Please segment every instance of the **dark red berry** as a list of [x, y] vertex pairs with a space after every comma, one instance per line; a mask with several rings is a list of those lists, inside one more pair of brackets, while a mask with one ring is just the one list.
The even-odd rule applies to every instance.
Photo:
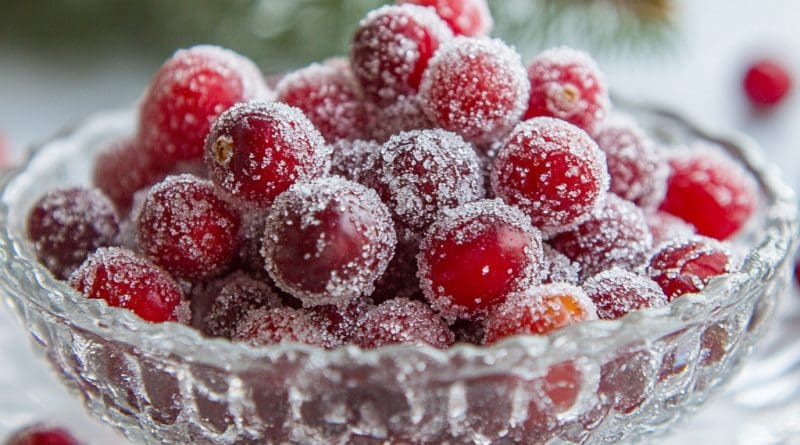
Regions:
[[370, 311], [360, 319], [354, 333], [352, 340], [355, 344], [363, 348], [375, 348], [390, 344], [407, 343], [424, 343], [439, 348], [446, 348], [453, 344], [454, 340], [453, 334], [443, 319], [424, 303], [417, 301], [397, 298], [388, 300]]
[[417, 256], [421, 239], [421, 235], [402, 227], [396, 226], [397, 244], [394, 255], [388, 264], [386, 270], [376, 282], [374, 291], [370, 296], [371, 300], [377, 304], [393, 298], [422, 299], [422, 293], [417, 276]]
[[119, 226], [113, 205], [99, 190], [78, 187], [53, 190], [47, 193], [36, 202], [28, 215], [27, 222], [27, 236], [33, 243], [38, 258], [58, 279], [65, 279], [93, 252], [99, 247], [114, 245], [119, 231]]
[[543, 283], [562, 282], [576, 285], [580, 282], [581, 272], [581, 265], [571, 260], [566, 256], [554, 248], [548, 243], [543, 243], [543, 257], [546, 273], [543, 279]]
[[376, 177], [377, 159], [380, 153], [381, 144], [371, 140], [340, 140], [331, 145], [331, 175], [340, 176], [352, 181], [360, 183], [369, 187], [374, 188], [370, 183], [370, 178]]
[[180, 288], [170, 275], [148, 260], [125, 248], [108, 247], [99, 249], [88, 258], [70, 277], [70, 285], [88, 298], [104, 299], [109, 305], [129, 309], [145, 320], [151, 322], [178, 321], [178, 309], [184, 296]]
[[423, 6], [435, 8], [436, 12], [447, 24], [455, 35], [461, 35], [474, 37], [489, 35], [493, 26], [493, 19], [489, 10], [486, 0], [398, 0], [397, 3], [402, 4], [408, 3]]
[[68, 430], [60, 427], [52, 427], [40, 424], [36, 424], [21, 429], [15, 432], [6, 440], [5, 445], [82, 445]]
[[270, 309], [282, 306], [281, 299], [272, 289], [269, 283], [255, 279], [243, 273], [239, 272], [226, 277], [219, 290], [213, 298], [203, 318], [204, 333], [212, 336], [232, 338], [239, 323], [249, 311], [260, 308]]
[[316, 306], [304, 309], [312, 319], [315, 326], [320, 326], [332, 335], [339, 339], [344, 343], [349, 343], [357, 328], [359, 320], [375, 307], [365, 299], [356, 299], [345, 307], [341, 307], [334, 305], [326, 305]]
[[657, 283], [646, 277], [641, 276], [629, 271], [615, 267], [601, 272], [588, 279], [583, 285], [584, 289], [596, 306], [598, 317], [602, 319], [615, 319], [623, 316], [631, 311], [647, 308], [657, 308], [667, 305], [667, 298]]
[[743, 88], [748, 97], [753, 104], [759, 106], [772, 106], [777, 104], [788, 94], [792, 87], [792, 80], [791, 76], [783, 64], [775, 60], [764, 59], [755, 62], [749, 66], [743, 80]]
[[679, 240], [663, 244], [657, 252], [651, 257], [647, 271], [649, 277], [658, 283], [670, 301], [686, 293], [700, 292], [711, 278], [732, 271], [732, 265], [730, 253], [718, 242], [709, 238], [697, 236], [689, 239]]
[[248, 312], [238, 325], [234, 335], [235, 340], [249, 343], [255, 346], [265, 346], [285, 342], [297, 342], [328, 349], [336, 348], [342, 344], [340, 338], [330, 333], [325, 325], [319, 325], [323, 318], [311, 316], [312, 314], [301, 309], [296, 309], [284, 307], [270, 309], [264, 308], [255, 309]]

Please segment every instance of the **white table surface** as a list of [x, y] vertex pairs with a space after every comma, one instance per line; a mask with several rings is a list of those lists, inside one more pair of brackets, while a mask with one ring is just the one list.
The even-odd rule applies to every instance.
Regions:
[[[777, 55], [795, 74], [795, 80], [800, 82], [800, 4], [796, 0], [679, 0], [679, 41], [669, 52], [632, 58], [610, 57], [599, 60], [613, 88], [629, 97], [649, 99], [683, 111], [701, 122], [719, 128], [741, 130], [760, 142], [771, 159], [779, 162], [784, 176], [797, 190], [800, 180], [800, 91], [796, 91], [781, 107], [765, 115], [752, 112], [742, 97], [739, 82], [746, 63], [753, 55]], [[125, 107], [135, 101], [155, 68], [152, 64], [127, 55], [88, 61], [61, 60], [50, 57], [43, 59], [18, 49], [0, 46], [0, 129], [16, 150], [43, 139], [60, 128], [79, 121], [93, 111]], [[26, 335], [6, 310], [0, 310], [0, 439], [19, 426], [37, 420], [46, 420], [69, 426], [91, 445], [126, 443], [119, 435], [86, 414], [81, 404], [68, 395], [43, 361], [33, 355]], [[800, 443], [800, 430], [792, 440], [781, 441], [770, 436], [775, 427], [769, 424], [784, 416], [800, 426], [800, 406], [779, 412], [747, 408], [756, 396], [774, 397], [781, 394], [782, 387], [749, 388], [743, 384], [755, 371], [748, 367], [729, 390], [659, 443], [747, 444]], [[772, 338], [789, 333], [800, 340], [800, 294], [793, 288], [783, 307], [781, 324], [771, 331]]]

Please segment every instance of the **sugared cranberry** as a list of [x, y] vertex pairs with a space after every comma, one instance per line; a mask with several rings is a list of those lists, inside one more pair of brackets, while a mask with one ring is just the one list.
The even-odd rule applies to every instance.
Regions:
[[249, 311], [260, 308], [270, 309], [283, 306], [281, 300], [268, 283], [253, 278], [241, 272], [226, 277], [220, 289], [216, 294], [203, 318], [204, 332], [209, 335], [219, 337], [232, 338], [237, 326]]
[[540, 116], [548, 116], [565, 120], [589, 132], [595, 124], [604, 118], [610, 105], [607, 89], [603, 78], [593, 59], [585, 53], [566, 47], [562, 47], [543, 51], [528, 64], [527, 73], [531, 89], [528, 106], [524, 119]]
[[643, 212], [631, 202], [623, 200], [615, 195], [609, 193], [601, 206], [593, 211], [589, 218], [573, 229], [556, 235], [551, 241], [553, 246], [572, 260], [580, 263], [582, 277], [586, 278], [614, 266], [632, 270], [645, 263], [652, 247], [652, 239]]
[[60, 427], [52, 427], [40, 424], [30, 426], [26, 427], [14, 433], [6, 440], [5, 445], [82, 445], [68, 430]]
[[364, 126], [367, 119], [366, 109], [356, 82], [349, 69], [342, 69], [334, 64], [330, 65], [313, 64], [307, 67], [288, 74], [280, 80], [276, 88], [277, 100], [299, 109], [306, 115], [329, 143], [341, 139], [356, 139], [364, 136]]
[[236, 105], [221, 115], [214, 124], [207, 138], [205, 159], [208, 166], [211, 180], [225, 193], [234, 199], [252, 206], [263, 208], [269, 207], [275, 197], [297, 181], [313, 179], [322, 175], [326, 170], [327, 154], [322, 136], [308, 119], [299, 109], [280, 103], [249, 102]]
[[603, 154], [594, 141], [581, 129], [561, 120], [550, 118], [534, 118], [521, 123], [515, 127], [496, 157], [491, 179], [494, 192], [506, 202], [519, 207], [530, 216], [533, 224], [547, 233], [556, 233], [569, 229], [588, 217], [592, 210], [596, 208], [608, 187], [608, 174]]
[[183, 298], [183, 294], [177, 283], [164, 271], [146, 259], [125, 248], [108, 247], [98, 249], [72, 274], [69, 281], [70, 285], [88, 298], [104, 299], [109, 305], [129, 309], [145, 320], [152, 322], [174, 321], [178, 319], [177, 310]]
[[543, 256], [546, 273], [543, 279], [543, 283], [561, 282], [578, 285], [581, 275], [581, 265], [571, 260], [566, 256], [554, 248], [548, 243], [543, 243]]
[[775, 105], [781, 101], [788, 94], [792, 87], [792, 80], [791, 76], [783, 64], [775, 60], [764, 59], [755, 62], [749, 66], [742, 82], [744, 90], [748, 98], [754, 105], [767, 107]]
[[421, 244], [418, 259], [420, 284], [425, 295], [433, 307], [448, 319], [465, 318], [470, 319], [479, 318], [506, 299], [508, 295], [540, 282], [543, 274], [542, 244], [540, 232], [532, 227], [522, 212], [497, 200], [483, 200], [442, 212], [437, 220], [429, 229]]
[[263, 253], [269, 274], [280, 288], [302, 301], [305, 306], [328, 304], [344, 305], [362, 295], [370, 295], [374, 282], [384, 271], [394, 252], [396, 239], [390, 213], [373, 190], [339, 177], [327, 177], [309, 182], [299, 182], [278, 197], [270, 210], [265, 229]]
[[319, 324], [322, 320], [301, 309], [296, 309], [284, 307], [270, 309], [262, 308], [249, 311], [239, 323], [234, 334], [234, 340], [246, 342], [256, 346], [265, 346], [285, 342], [298, 342], [329, 349], [335, 348], [341, 345], [341, 341], [336, 335], [332, 335], [326, 327]]
[[394, 255], [387, 266], [386, 270], [375, 283], [375, 289], [370, 296], [371, 300], [377, 304], [393, 298], [422, 299], [422, 293], [417, 276], [417, 262], [416, 257], [418, 253], [422, 235], [413, 232], [400, 226], [396, 226], [397, 238], [397, 244]]
[[436, 126], [424, 113], [419, 95], [413, 95], [400, 98], [395, 102], [389, 105], [385, 106], [370, 105], [369, 133], [371, 138], [382, 143], [386, 141], [392, 136], [401, 132], [414, 130], [435, 128]]
[[486, 0], [398, 0], [397, 3], [402, 4], [408, 3], [435, 8], [436, 12], [447, 24], [455, 35], [461, 35], [473, 37], [484, 36], [488, 35], [491, 31], [493, 26], [493, 19], [489, 10]]
[[709, 238], [697, 236], [689, 239], [679, 240], [663, 244], [657, 252], [649, 259], [648, 274], [662, 289], [670, 301], [686, 293], [697, 292], [701, 291], [711, 278], [732, 271], [731, 254], [718, 242]]
[[532, 334], [541, 335], [572, 324], [597, 318], [596, 310], [591, 300], [580, 287], [563, 283], [552, 283], [539, 286], [530, 287], [524, 291], [513, 294], [503, 303], [488, 314], [486, 322], [486, 342], [490, 344], [509, 336], [520, 334]]
[[313, 320], [314, 324], [327, 330], [327, 332], [339, 339], [344, 343], [350, 342], [351, 337], [353, 336], [357, 328], [358, 322], [375, 306], [364, 299], [356, 299], [343, 308], [335, 305], [322, 305], [304, 309]]
[[93, 252], [99, 247], [113, 245], [119, 232], [119, 226], [113, 205], [99, 190], [78, 187], [53, 190], [47, 193], [36, 202], [28, 215], [27, 222], [27, 233], [34, 246], [38, 258], [58, 279], [65, 279]]
[[452, 33], [444, 21], [432, 9], [411, 5], [401, 6], [385, 6], [372, 11], [359, 23], [352, 40], [350, 48], [350, 59], [353, 72], [368, 98], [379, 105], [385, 106], [394, 102], [400, 97], [416, 94], [421, 79], [430, 59], [442, 42], [452, 39]]
[[331, 145], [331, 175], [341, 176], [349, 180], [363, 184], [373, 188], [370, 183], [370, 179], [376, 176], [377, 157], [379, 156], [381, 145], [377, 142], [370, 140], [341, 140]]
[[646, 277], [641, 276], [626, 270], [614, 267], [603, 271], [588, 279], [583, 286], [587, 294], [595, 304], [599, 319], [615, 319], [623, 316], [631, 311], [640, 309], [661, 307], [667, 304], [667, 298], [657, 283]]
[[424, 74], [420, 89], [420, 95], [425, 113], [437, 126], [457, 133], [472, 142], [480, 143], [500, 138], [512, 129], [520, 121], [529, 92], [529, 84], [526, 79], [524, 67], [517, 52], [498, 39], [458, 37], [442, 45], [433, 58]]
[[254, 277], [265, 278], [269, 278], [264, 268], [264, 260], [261, 254], [262, 243], [266, 221], [266, 214], [259, 212], [245, 212], [242, 214], [241, 227], [241, 234], [236, 265]]
[[657, 207], [663, 199], [666, 192], [666, 183], [669, 170], [666, 160], [661, 157], [653, 143], [632, 119], [620, 116], [615, 116], [600, 123], [593, 133], [593, 138], [605, 154], [610, 180], [609, 190], [622, 198], [633, 202], [640, 207], [651, 209]]
[[213, 276], [224, 270], [236, 256], [239, 242], [240, 216], [230, 205], [217, 196], [211, 182], [188, 175], [170, 176], [151, 188], [138, 213], [137, 224], [139, 244], [143, 252], [157, 264], [177, 276], [192, 279], [201, 279]]
[[377, 189], [398, 221], [415, 232], [422, 232], [430, 225], [442, 209], [453, 207], [482, 198], [484, 193], [483, 184], [477, 156], [473, 148], [458, 135], [441, 129], [405, 132], [394, 136], [382, 146], [377, 161]]
[[108, 196], [116, 206], [119, 211], [125, 214], [130, 210], [133, 203], [135, 193], [152, 185], [166, 177], [172, 166], [171, 163], [163, 163], [141, 150], [139, 143], [134, 139], [125, 139], [115, 142], [99, 154], [95, 161], [93, 175], [93, 183]]
[[717, 150], [709, 146], [698, 146], [690, 151], [679, 151], [670, 156], [669, 163], [671, 169], [666, 196], [659, 209], [677, 216], [694, 226], [699, 234], [722, 240], [726, 239], [738, 232], [749, 219], [755, 210], [758, 200], [755, 182], [749, 172]]
[[400, 298], [386, 301], [370, 311], [360, 319], [354, 333], [352, 341], [363, 348], [375, 348], [386, 345], [401, 343], [425, 343], [438, 348], [446, 348], [454, 342], [454, 336], [443, 319], [424, 303]]
[[198, 159], [202, 157], [205, 138], [213, 121], [223, 112], [237, 102], [267, 98], [270, 94], [259, 70], [252, 61], [232, 51], [212, 46], [197, 46], [178, 51], [162, 65], [150, 84], [141, 105], [138, 137], [145, 151], [164, 165], [182, 160]]
[[645, 216], [649, 229], [653, 237], [653, 246], [658, 246], [663, 242], [681, 238], [688, 238], [696, 233], [695, 229], [690, 225], [678, 217], [663, 211], [647, 212]]

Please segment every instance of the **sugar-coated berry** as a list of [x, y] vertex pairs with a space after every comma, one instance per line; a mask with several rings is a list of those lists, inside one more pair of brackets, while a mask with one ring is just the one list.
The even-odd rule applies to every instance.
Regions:
[[152, 187], [140, 208], [136, 218], [139, 244], [142, 251], [157, 264], [176, 276], [191, 279], [203, 279], [219, 274], [233, 261], [238, 251], [241, 221], [239, 214], [230, 204], [218, 197], [211, 182], [185, 174], [169, 177]]
[[219, 290], [213, 297], [208, 309], [203, 318], [204, 333], [211, 336], [232, 338], [239, 323], [249, 311], [260, 308], [266, 308], [270, 309], [282, 306], [281, 299], [272, 289], [269, 283], [255, 279], [241, 272], [237, 272], [225, 278]]
[[719, 242], [711, 238], [696, 236], [688, 239], [678, 240], [663, 244], [659, 248], [650, 259], [647, 270], [648, 276], [660, 286], [670, 301], [684, 294], [701, 291], [711, 278], [730, 272], [733, 267], [730, 252]]
[[564, 121], [547, 117], [526, 120], [516, 126], [495, 158], [491, 179], [493, 191], [506, 202], [519, 207], [529, 215], [533, 224], [549, 234], [565, 231], [586, 219], [602, 200], [608, 187], [609, 180], [604, 154], [586, 132]]
[[372, 139], [380, 142], [384, 142], [392, 136], [401, 132], [414, 130], [435, 128], [436, 126], [424, 113], [419, 95], [410, 95], [397, 99], [394, 103], [384, 106], [372, 105], [368, 105], [369, 113], [369, 134]]
[[656, 282], [648, 278], [620, 268], [616, 267], [602, 271], [590, 278], [583, 284], [583, 288], [596, 306], [598, 317], [602, 319], [616, 319], [632, 311], [647, 308], [657, 308], [667, 305], [667, 297]]
[[652, 237], [641, 209], [613, 194], [608, 194], [602, 205], [593, 211], [589, 218], [573, 229], [559, 234], [550, 240], [553, 246], [572, 260], [580, 264], [582, 277], [587, 278], [606, 269], [616, 266], [629, 270], [634, 270], [645, 263], [652, 247]]
[[696, 233], [695, 228], [678, 217], [663, 211], [646, 212], [645, 216], [649, 229], [653, 237], [653, 246], [656, 247], [664, 242], [680, 238], [688, 238]]
[[304, 309], [312, 319], [315, 326], [321, 327], [344, 343], [349, 343], [357, 329], [359, 321], [375, 306], [365, 299], [357, 299], [346, 306], [342, 307], [334, 305], [326, 305], [316, 306]]
[[179, 161], [202, 158], [204, 141], [212, 123], [220, 114], [237, 102], [268, 98], [271, 94], [264, 83], [260, 70], [247, 58], [229, 50], [212, 46], [203, 45], [177, 51], [161, 67], [149, 85], [141, 104], [138, 137], [145, 151], [163, 164]]
[[493, 19], [489, 10], [486, 0], [398, 0], [397, 3], [402, 4], [408, 3], [423, 6], [435, 8], [436, 12], [447, 24], [455, 35], [460, 35], [473, 37], [484, 36], [488, 35], [491, 31], [493, 26]]
[[406, 131], [394, 136], [382, 145], [377, 161], [376, 188], [399, 223], [415, 232], [422, 232], [430, 225], [442, 209], [451, 208], [482, 198], [484, 194], [483, 182], [477, 156], [472, 146], [456, 134], [441, 129]]
[[560, 328], [580, 322], [597, 318], [595, 306], [582, 288], [564, 283], [552, 283], [539, 286], [533, 286], [524, 291], [513, 294], [503, 303], [489, 313], [486, 322], [486, 343], [490, 344], [512, 335], [525, 334], [543, 335]]
[[743, 79], [742, 84], [744, 90], [747, 96], [752, 103], [757, 106], [769, 107], [777, 104], [782, 101], [790, 91], [792, 87], [792, 77], [783, 64], [776, 60], [768, 59], [762, 59], [751, 64], [748, 68]]
[[679, 217], [696, 228], [699, 234], [722, 240], [726, 239], [737, 233], [751, 217], [755, 210], [758, 201], [756, 185], [752, 175], [741, 166], [712, 146], [697, 145], [691, 150], [678, 150], [669, 157], [670, 172], [666, 196], [659, 209]]
[[381, 106], [389, 105], [401, 97], [415, 94], [418, 90], [422, 76], [428, 65], [430, 59], [438, 49], [441, 43], [452, 38], [452, 33], [446, 23], [431, 9], [414, 5], [386, 6], [371, 11], [358, 25], [350, 45], [350, 60], [353, 72], [367, 98]]
[[401, 226], [395, 226], [398, 240], [394, 255], [388, 264], [384, 272], [375, 284], [375, 289], [370, 296], [371, 300], [377, 304], [392, 298], [421, 299], [422, 293], [417, 276], [417, 256], [421, 239], [421, 235]]
[[40, 424], [36, 424], [22, 428], [15, 432], [4, 441], [5, 445], [81, 445], [82, 443], [75, 438], [67, 429], [61, 427], [57, 427]]
[[183, 293], [178, 285], [169, 274], [148, 260], [125, 248], [106, 247], [100, 248], [87, 258], [85, 262], [70, 277], [69, 284], [88, 298], [104, 299], [111, 306], [122, 307], [130, 310], [146, 321], [153, 322], [176, 321], [178, 317], [178, 310], [183, 298]]
[[99, 247], [114, 245], [119, 231], [119, 225], [113, 205], [98, 189], [77, 187], [52, 190], [45, 194], [34, 204], [27, 217], [27, 236], [32, 242], [38, 259], [59, 279], [65, 279], [93, 252]]
[[386, 345], [404, 343], [426, 344], [439, 348], [446, 348], [453, 344], [454, 336], [445, 321], [428, 306], [422, 302], [398, 298], [386, 301], [368, 312], [359, 320], [352, 339], [353, 343], [363, 348], [376, 348]]
[[355, 299], [372, 292], [375, 280], [383, 273], [395, 250], [396, 237], [390, 213], [374, 191], [354, 182], [338, 177], [326, 177], [314, 181], [297, 183], [278, 197], [270, 210], [266, 223], [262, 254], [265, 258], [267, 271], [280, 288], [302, 301], [305, 307], [326, 304], [345, 305]]
[[458, 37], [442, 45], [431, 60], [420, 87], [420, 95], [425, 113], [438, 127], [455, 132], [472, 142], [481, 143], [501, 138], [518, 123], [524, 111], [530, 88], [519, 54], [499, 39]]
[[283, 77], [276, 87], [277, 100], [300, 109], [309, 119], [329, 143], [341, 139], [356, 139], [364, 136], [367, 118], [365, 105], [358, 86], [350, 70], [341, 68], [335, 64], [313, 64], [307, 67], [290, 73]]
[[228, 196], [251, 207], [266, 208], [270, 206], [275, 197], [297, 181], [313, 179], [322, 176], [327, 169], [328, 153], [321, 134], [300, 110], [281, 103], [247, 102], [232, 107], [221, 115], [214, 124], [206, 140], [205, 157], [211, 180]]
[[344, 178], [367, 186], [373, 188], [369, 181], [375, 176], [376, 164], [381, 148], [381, 144], [372, 140], [340, 140], [331, 145], [331, 165], [330, 174]]
[[260, 308], [249, 311], [237, 326], [234, 335], [234, 340], [250, 343], [255, 346], [266, 346], [286, 342], [297, 342], [328, 349], [336, 348], [343, 343], [336, 335], [332, 335], [325, 326], [319, 324], [322, 320], [301, 309], [295, 309], [287, 307], [269, 308]]
[[95, 161], [93, 173], [93, 182], [114, 204], [121, 213], [126, 214], [131, 208], [135, 193], [152, 185], [166, 177], [171, 167], [170, 163], [161, 163], [142, 150], [138, 141], [134, 139], [123, 139], [114, 142], [99, 154]]
[[546, 274], [543, 279], [543, 283], [562, 282], [576, 285], [580, 282], [581, 272], [581, 265], [571, 260], [566, 256], [554, 248], [548, 243], [543, 243], [543, 257]]
[[586, 53], [565, 47], [561, 47], [543, 51], [528, 64], [527, 73], [530, 85], [530, 97], [525, 119], [540, 116], [548, 116], [565, 120], [588, 131], [598, 122], [602, 120], [610, 107], [610, 103], [605, 80], [593, 59]]
[[244, 212], [242, 215], [238, 255], [235, 261], [235, 266], [256, 277], [268, 279], [268, 276], [264, 268], [264, 260], [261, 254], [262, 243], [266, 221], [266, 213], [255, 211], [257, 212]]
[[541, 234], [532, 227], [524, 214], [517, 209], [498, 200], [483, 200], [442, 211], [439, 217], [431, 226], [421, 244], [418, 256], [418, 273], [421, 287], [430, 304], [448, 320], [480, 318], [493, 308], [504, 301], [509, 295], [541, 282], [544, 271]]

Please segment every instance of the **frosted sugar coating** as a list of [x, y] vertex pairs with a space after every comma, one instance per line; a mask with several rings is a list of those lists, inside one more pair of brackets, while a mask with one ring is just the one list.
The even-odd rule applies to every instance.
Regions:
[[370, 137], [380, 142], [384, 142], [392, 136], [404, 131], [408, 131], [418, 129], [424, 129], [435, 128], [435, 124], [427, 117], [423, 111], [423, 105], [418, 94], [414, 94], [398, 98], [394, 103], [384, 106], [369, 104], [370, 121], [369, 130]]
[[445, 321], [428, 306], [422, 302], [400, 298], [394, 298], [386, 301], [369, 311], [359, 320], [353, 336], [353, 343], [365, 348], [375, 348], [390, 344], [407, 343], [425, 343], [438, 348], [446, 348], [453, 344], [454, 336]]
[[265, 346], [285, 342], [297, 342], [328, 349], [336, 348], [341, 345], [341, 340], [322, 326], [317, 325], [313, 322], [320, 319], [311, 316], [311, 314], [302, 310], [285, 307], [271, 308], [263, 307], [249, 311], [237, 325], [234, 335], [234, 340], [246, 342], [256, 346]]
[[663, 211], [655, 211], [644, 214], [649, 229], [653, 237], [653, 246], [656, 247], [664, 242], [676, 239], [683, 239], [688, 238], [696, 233], [695, 229], [689, 224], [678, 217]]
[[282, 306], [280, 298], [267, 282], [255, 279], [242, 272], [237, 272], [223, 279], [220, 290], [214, 295], [208, 310], [203, 317], [204, 332], [210, 335], [228, 338], [232, 338], [234, 334], [239, 321], [243, 319], [249, 311], [260, 308], [274, 308]]
[[581, 271], [581, 267], [579, 263], [571, 261], [570, 259], [547, 243], [543, 243], [543, 256], [545, 275], [543, 278], [544, 283], [560, 282], [577, 285], [580, 281]]
[[473, 36], [485, 36], [489, 34], [493, 27], [493, 19], [488, 7], [486, 0], [398, 0], [398, 3], [403, 4], [409, 3], [436, 8], [435, 9], [437, 13], [448, 25], [456, 35]]
[[372, 140], [362, 140], [340, 140], [331, 145], [331, 175], [340, 176], [345, 178], [371, 187], [369, 182], [376, 174], [376, 165], [382, 144]]
[[583, 284], [583, 288], [596, 305], [599, 318], [604, 319], [613, 319], [618, 318], [632, 311], [647, 308], [657, 308], [667, 305], [667, 297], [657, 283], [647, 277], [617, 267], [613, 267], [591, 277]]

